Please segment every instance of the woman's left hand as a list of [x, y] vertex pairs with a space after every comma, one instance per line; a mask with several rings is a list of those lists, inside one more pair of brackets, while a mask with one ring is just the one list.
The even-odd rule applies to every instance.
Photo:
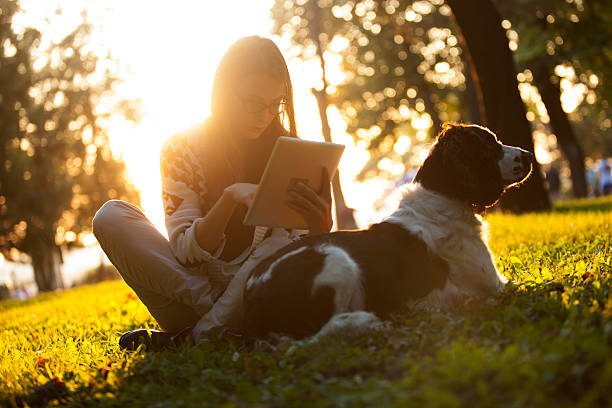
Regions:
[[289, 193], [292, 198], [286, 202], [289, 207], [301, 214], [302, 214], [308, 225], [311, 234], [327, 233], [331, 230], [333, 223], [331, 212], [331, 187], [328, 169], [323, 167], [321, 189], [317, 192], [307, 185], [301, 182], [296, 183], [294, 188], [290, 189]]

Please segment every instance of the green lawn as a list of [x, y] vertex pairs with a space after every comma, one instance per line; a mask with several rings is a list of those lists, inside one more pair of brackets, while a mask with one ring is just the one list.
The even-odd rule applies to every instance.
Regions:
[[401, 407], [455, 407], [464, 406], [535, 407], [612, 406], [612, 312], [610, 232], [612, 228], [612, 198], [559, 204], [554, 212], [519, 216], [496, 214], [486, 216], [491, 225], [491, 247], [500, 269], [513, 281], [500, 296], [480, 302], [469, 302], [453, 313], [398, 313], [393, 320], [393, 328], [360, 336], [328, 339], [306, 346], [284, 341], [274, 349], [260, 347], [256, 351], [242, 340], [222, 330], [200, 346], [157, 353], [119, 351], [117, 343], [120, 334], [133, 328], [157, 326], [124, 282], [112, 281], [59, 293], [43, 295], [26, 302], [0, 302], [0, 406], [72, 406], [161, 407], [203, 406], [248, 407], [356, 407], [360, 406]]

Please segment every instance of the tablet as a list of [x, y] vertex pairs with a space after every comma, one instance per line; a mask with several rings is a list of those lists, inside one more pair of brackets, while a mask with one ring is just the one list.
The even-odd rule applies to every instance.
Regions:
[[287, 190], [297, 182], [302, 181], [308, 185], [316, 191], [320, 191], [323, 167], [328, 169], [331, 181], [334, 176], [345, 146], [333, 143], [309, 141], [296, 138], [281, 136], [277, 140], [265, 168], [261, 179], [243, 222], [245, 225], [256, 226], [279, 227], [291, 229], [308, 229], [308, 225], [301, 214], [287, 206], [286, 201], [291, 198]]

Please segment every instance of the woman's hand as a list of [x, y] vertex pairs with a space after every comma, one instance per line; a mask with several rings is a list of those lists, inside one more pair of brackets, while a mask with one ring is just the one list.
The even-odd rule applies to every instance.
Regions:
[[245, 205], [245, 206], [249, 207], [254, 197], [258, 185], [249, 183], [235, 183], [225, 188], [224, 192], [230, 195], [234, 202]]
[[331, 212], [331, 188], [329, 174], [328, 170], [324, 168], [322, 174], [321, 189], [316, 193], [311, 187], [299, 181], [293, 189], [288, 190], [292, 199], [286, 202], [290, 208], [302, 214], [308, 225], [311, 234], [327, 233], [331, 230], [333, 223]]

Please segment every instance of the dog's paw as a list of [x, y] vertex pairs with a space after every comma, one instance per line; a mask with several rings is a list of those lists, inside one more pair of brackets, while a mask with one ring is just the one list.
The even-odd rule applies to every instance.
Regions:
[[358, 311], [354, 312], [348, 312], [335, 315], [321, 328], [319, 332], [310, 339], [312, 341], [318, 341], [320, 338], [335, 335], [346, 337], [359, 336], [370, 330], [380, 330], [384, 328], [383, 322], [373, 313], [362, 311]]

